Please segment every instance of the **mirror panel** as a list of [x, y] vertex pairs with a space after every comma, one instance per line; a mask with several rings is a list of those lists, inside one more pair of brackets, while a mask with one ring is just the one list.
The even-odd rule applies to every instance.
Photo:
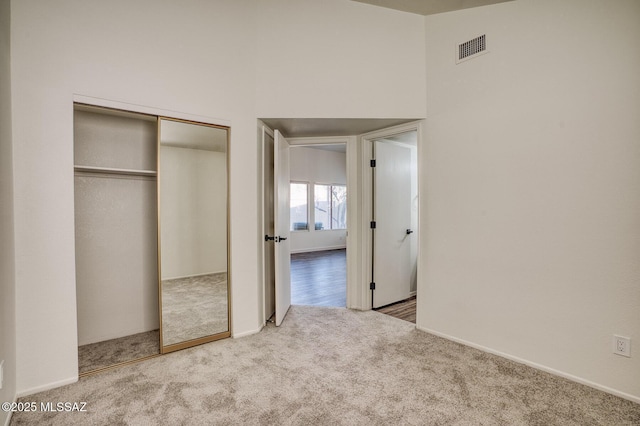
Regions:
[[228, 128], [164, 118], [159, 119], [158, 179], [159, 217], [159, 264], [160, 286], [161, 338], [162, 353], [164, 353], [230, 336], [228, 257], [228, 175], [227, 170]]

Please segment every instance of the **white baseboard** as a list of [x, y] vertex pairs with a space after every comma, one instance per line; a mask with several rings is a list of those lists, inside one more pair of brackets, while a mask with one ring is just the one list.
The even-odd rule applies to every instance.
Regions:
[[256, 329], [243, 332], [239, 333], [234, 333], [232, 334], [232, 338], [237, 339], [235, 338], [240, 338], [248, 336], [255, 334], [258, 334], [263, 329], [264, 325], [261, 325], [260, 327]]
[[417, 292], [418, 291], [412, 291], [409, 293], [409, 297], [411, 297], [416, 296]]
[[559, 370], [499, 351], [461, 339], [449, 335], [425, 328], [416, 326], [418, 330], [444, 338], [491, 354], [496, 355], [527, 366], [576, 382], [631, 401], [636, 403], [640, 403], [640, 397], [629, 394], [588, 380]]
[[340, 245], [338, 246], [334, 246], [315, 248], [311, 248], [292, 250], [290, 252], [291, 254], [304, 253], [323, 251], [334, 250], [342, 249], [346, 249], [346, 245]]
[[66, 385], [78, 382], [78, 375], [70, 378], [40, 386], [20, 391], [16, 394], [18, 398], [28, 396], [37, 393], [60, 387]]

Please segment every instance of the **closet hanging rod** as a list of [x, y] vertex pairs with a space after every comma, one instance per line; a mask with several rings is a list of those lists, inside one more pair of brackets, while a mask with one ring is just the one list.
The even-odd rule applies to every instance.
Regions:
[[150, 176], [154, 177], [157, 176], [157, 172], [152, 170], [142, 170], [128, 169], [114, 168], [102, 167], [86, 166], [74, 165], [74, 172], [98, 173], [107, 174], [129, 175], [136, 176]]

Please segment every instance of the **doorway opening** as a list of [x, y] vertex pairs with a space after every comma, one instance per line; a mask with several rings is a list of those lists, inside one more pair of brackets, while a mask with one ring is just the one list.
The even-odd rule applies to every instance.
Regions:
[[[303, 140], [290, 138], [290, 176], [291, 286], [292, 304], [341, 307], [346, 307], [347, 279], [346, 250], [347, 226], [347, 198], [346, 143], [326, 144], [308, 143], [319, 141], [313, 138]], [[319, 142], [328, 142], [324, 138]]]
[[368, 141], [371, 154], [370, 166], [371, 170], [371, 191], [370, 252], [371, 278], [370, 285], [371, 305], [374, 310], [415, 323], [417, 282], [418, 216], [418, 161], [417, 148], [418, 132], [414, 129], [397, 133], [384, 133], [371, 137]]
[[[412, 131], [416, 134], [413, 152], [417, 151], [423, 122], [415, 119], [398, 120], [394, 119], [258, 119], [258, 141], [262, 152], [259, 163], [262, 179], [262, 234], [261, 256], [263, 260], [261, 317], [264, 326], [272, 317], [277, 326], [279, 315], [281, 323], [292, 301], [292, 287], [290, 270], [298, 255], [309, 258], [312, 253], [321, 258], [321, 249], [296, 252], [292, 244], [297, 234], [307, 237], [319, 227], [323, 227], [308, 211], [315, 208], [315, 199], [311, 199], [315, 185], [314, 181], [304, 177], [296, 179], [290, 175], [290, 166], [295, 167], [295, 162], [290, 162], [291, 153], [303, 146], [343, 144], [346, 148], [346, 187], [349, 193], [347, 211], [349, 228], [345, 235], [346, 250], [340, 247], [328, 247], [337, 250], [342, 250], [346, 259], [346, 307], [350, 309], [366, 310], [373, 309], [370, 286], [372, 281], [373, 251], [373, 236], [369, 227], [371, 216], [373, 212], [372, 173], [369, 167], [374, 139], [389, 139], [385, 143], [407, 144], [398, 135]], [[291, 209], [299, 204], [290, 204], [290, 194], [298, 190], [290, 185], [306, 186], [306, 211], [302, 219], [294, 217], [296, 212]], [[278, 216], [283, 217], [283, 197], [276, 195], [276, 187], [281, 195], [286, 192], [286, 225], [281, 224]], [[329, 179], [319, 183], [328, 191], [335, 181]], [[278, 259], [286, 259], [287, 276], [277, 272], [285, 269]], [[405, 225], [405, 229], [415, 229], [414, 240], [418, 239], [417, 225]], [[417, 271], [409, 266], [409, 274], [416, 281]], [[319, 235], [331, 235], [324, 229], [317, 229]], [[277, 129], [282, 129], [288, 137], [284, 137]], [[286, 172], [279, 165], [286, 164]], [[280, 300], [277, 293], [284, 297]]]

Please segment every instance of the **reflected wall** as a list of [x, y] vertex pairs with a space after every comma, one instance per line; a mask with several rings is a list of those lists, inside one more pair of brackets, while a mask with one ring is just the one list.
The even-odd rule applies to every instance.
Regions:
[[229, 321], [228, 233], [227, 151], [228, 129], [214, 126], [161, 118], [160, 124], [159, 169], [158, 175], [159, 221], [160, 248], [159, 252], [162, 326], [161, 336], [163, 353], [220, 338], [230, 335]]

